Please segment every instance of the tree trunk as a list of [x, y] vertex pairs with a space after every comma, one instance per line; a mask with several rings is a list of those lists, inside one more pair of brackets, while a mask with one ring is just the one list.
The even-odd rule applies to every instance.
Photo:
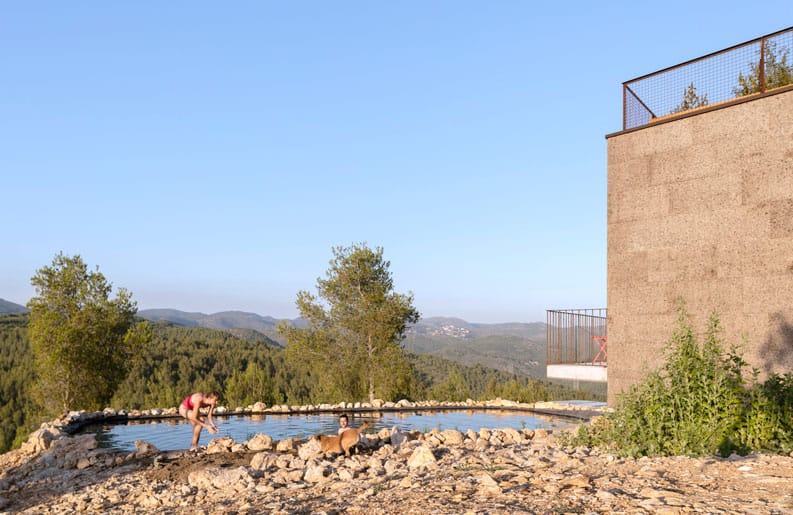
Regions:
[[368, 368], [369, 396], [370, 403], [373, 403], [374, 399], [374, 369], [373, 356], [374, 352], [371, 333], [369, 334], [367, 343], [368, 363], [367, 362]]

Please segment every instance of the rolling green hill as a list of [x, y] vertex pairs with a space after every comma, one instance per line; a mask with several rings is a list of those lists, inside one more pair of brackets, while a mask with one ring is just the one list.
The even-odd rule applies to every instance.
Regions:
[[483, 337], [466, 339], [447, 337], [433, 337], [411, 334], [406, 337], [404, 344], [406, 350], [419, 354], [429, 354], [440, 357], [468, 366], [480, 365], [509, 373], [538, 378], [544, 378], [546, 353], [544, 333], [542, 341], [538, 341], [511, 335], [501, 335], [495, 334]]
[[[454, 317], [432, 317], [421, 320], [406, 332], [405, 349], [418, 354], [429, 354], [447, 359], [466, 366], [479, 365], [509, 373], [538, 378], [545, 378], [545, 353], [546, 325], [542, 323], [508, 323], [492, 324], [472, 323]], [[269, 343], [284, 347], [287, 343], [274, 329], [281, 320], [272, 317], [237, 311], [229, 311], [211, 314], [191, 313], [170, 309], [140, 310], [137, 315], [152, 321], [167, 321], [177, 325], [224, 330], [249, 341], [265, 338]], [[286, 320], [293, 325], [305, 325], [302, 319]]]
[[[271, 343], [281, 347], [285, 346], [286, 342], [284, 338], [275, 331], [276, 326], [281, 320], [272, 317], [238, 311], [228, 311], [209, 314], [194, 312], [187, 312], [171, 309], [149, 309], [138, 311], [137, 315], [147, 320], [154, 322], [166, 321], [176, 325], [191, 327], [200, 327], [227, 331], [243, 339], [252, 340], [262, 337]], [[290, 320], [289, 323], [298, 324], [300, 320]]]

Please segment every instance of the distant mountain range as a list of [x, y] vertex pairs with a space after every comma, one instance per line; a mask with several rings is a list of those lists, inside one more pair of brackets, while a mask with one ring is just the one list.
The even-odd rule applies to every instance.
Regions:
[[0, 314], [12, 314], [25, 313], [29, 311], [25, 306], [21, 305], [2, 299], [0, 299]]
[[[443, 317], [431, 317], [422, 319], [407, 331], [404, 345], [407, 350], [420, 354], [431, 354], [471, 366], [478, 364], [516, 374], [539, 378], [545, 378], [546, 323], [504, 323], [494, 324], [470, 323], [459, 318]], [[282, 319], [239, 311], [227, 311], [210, 314], [187, 312], [171, 309], [148, 309], [137, 311], [139, 317], [155, 322], [165, 322], [181, 326], [198, 327], [227, 331], [240, 338], [253, 339], [263, 336], [268, 342], [284, 347], [286, 340], [276, 332], [276, 325], [283, 320], [299, 327], [305, 327], [304, 319]], [[24, 313], [28, 311], [26, 307], [0, 299], [0, 314]]]
[[[471, 323], [458, 318], [442, 317], [423, 318], [407, 331], [404, 343], [406, 350], [420, 354], [431, 354], [470, 366], [478, 364], [512, 373], [539, 378], [545, 377], [546, 335], [546, 323], [507, 323], [493, 324]], [[185, 312], [171, 309], [139, 310], [138, 316], [151, 321], [164, 321], [179, 325], [202, 327], [229, 331], [240, 337], [247, 338], [251, 336], [239, 333], [244, 330], [253, 331], [282, 346], [286, 345], [284, 338], [275, 331], [276, 325], [283, 320], [298, 327], [305, 327], [305, 322], [302, 318], [290, 319], [281, 319], [238, 311], [229, 311], [210, 314]]]

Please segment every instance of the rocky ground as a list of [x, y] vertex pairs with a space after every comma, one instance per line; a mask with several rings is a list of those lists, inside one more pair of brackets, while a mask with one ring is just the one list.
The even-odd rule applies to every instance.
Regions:
[[536, 513], [793, 513], [793, 456], [753, 454], [748, 456], [689, 458], [684, 457], [627, 459], [585, 448], [566, 448], [544, 430], [486, 429], [464, 433], [452, 430], [408, 434], [393, 430], [367, 435], [353, 457], [323, 455], [316, 441], [287, 440], [276, 442], [262, 434], [240, 444], [227, 437], [212, 440], [204, 452], [160, 452], [145, 442], [137, 443], [137, 452], [122, 454], [97, 448], [93, 435], [69, 436], [52, 427], [44, 427], [32, 435], [22, 448], [0, 456], [0, 510], [9, 513], [271, 513], [282, 514], [315, 513], [493, 514]]

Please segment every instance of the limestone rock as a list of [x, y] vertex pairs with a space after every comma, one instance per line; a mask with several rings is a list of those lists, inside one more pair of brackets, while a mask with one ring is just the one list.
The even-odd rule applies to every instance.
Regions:
[[318, 440], [312, 438], [298, 448], [298, 456], [305, 460], [322, 455], [322, 447]]
[[497, 495], [502, 493], [502, 489], [499, 484], [491, 475], [486, 473], [482, 473], [481, 475], [477, 477], [477, 482], [479, 486], [479, 493], [486, 495]]
[[188, 483], [192, 486], [203, 489], [230, 489], [236, 491], [240, 491], [244, 490], [252, 479], [249, 473], [245, 467], [229, 468], [212, 467], [191, 472], [188, 477]]
[[60, 430], [53, 427], [45, 427], [35, 431], [29, 435], [28, 440], [32, 445], [32, 452], [39, 452], [48, 449], [53, 441], [59, 439], [63, 434]]
[[135, 440], [134, 444], [136, 448], [136, 456], [141, 457], [156, 454], [160, 452], [157, 447], [150, 443], [142, 440]]
[[587, 489], [591, 487], [591, 480], [587, 477], [581, 474], [577, 474], [570, 477], [565, 478], [560, 481], [560, 485], [562, 486], [578, 488], [587, 488]]
[[296, 451], [297, 447], [302, 441], [301, 439], [293, 438], [288, 438], [277, 442], [276, 447], [277, 452], [287, 452]]
[[256, 433], [247, 443], [247, 448], [252, 451], [256, 451], [271, 450], [273, 447], [273, 439], [268, 435], [261, 433]]
[[444, 444], [449, 445], [459, 445], [463, 443], [465, 436], [460, 431], [453, 429], [448, 429], [441, 432]]
[[206, 452], [209, 454], [225, 452], [231, 452], [231, 448], [237, 443], [230, 437], [228, 436], [222, 436], [224, 437], [215, 438], [211, 440], [207, 446]]
[[276, 457], [273, 453], [267, 452], [260, 452], [255, 454], [251, 460], [250, 467], [257, 470], [266, 470], [269, 466], [274, 466], [276, 461]]
[[324, 481], [326, 476], [329, 475], [329, 467], [323, 464], [317, 464], [319, 465], [310, 466], [305, 469], [305, 473], [303, 477], [307, 482], [313, 483], [317, 483], [321, 481]]
[[408, 459], [407, 464], [410, 469], [414, 469], [424, 467], [430, 467], [436, 465], [437, 461], [431, 449], [425, 446], [420, 446], [414, 450]]

